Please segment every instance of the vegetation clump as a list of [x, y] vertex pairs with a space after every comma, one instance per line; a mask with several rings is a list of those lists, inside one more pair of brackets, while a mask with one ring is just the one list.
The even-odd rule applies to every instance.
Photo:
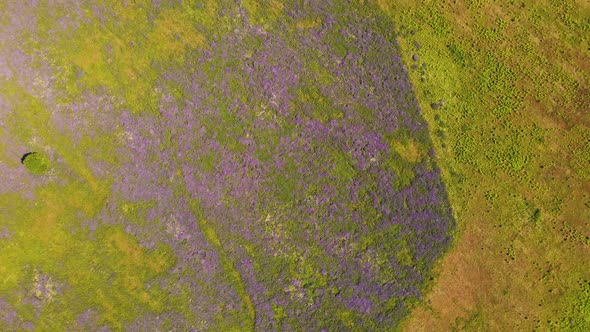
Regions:
[[25, 168], [31, 173], [37, 175], [42, 175], [48, 172], [50, 168], [49, 160], [48, 157], [43, 154], [36, 152], [28, 152], [22, 156], [21, 161]]

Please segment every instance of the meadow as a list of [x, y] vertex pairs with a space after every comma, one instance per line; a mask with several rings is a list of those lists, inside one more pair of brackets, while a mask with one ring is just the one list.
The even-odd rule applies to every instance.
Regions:
[[476, 331], [498, 330], [583, 331], [590, 329], [589, 265], [590, 241], [590, 118], [589, 69], [590, 6], [585, 1], [414, 1], [376, 1], [395, 23], [404, 61], [411, 68], [410, 75], [434, 143], [436, 154], [458, 223], [458, 230], [453, 248], [437, 268], [439, 275], [424, 303], [416, 307], [404, 326], [409, 331], [457, 330]]
[[589, 41], [590, 5], [580, 1], [317, 1], [87, 1], [0, 2], [0, 326], [2, 330], [200, 331], [301, 330], [349, 331], [382, 330], [428, 331], [549, 330], [584, 331], [590, 329], [590, 225]]

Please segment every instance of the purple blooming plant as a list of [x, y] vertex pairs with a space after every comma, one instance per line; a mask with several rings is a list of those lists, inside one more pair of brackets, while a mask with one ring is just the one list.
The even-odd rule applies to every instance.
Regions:
[[[0, 73], [4, 80], [15, 79], [23, 87], [38, 86], [21, 93], [32, 96], [51, 129], [24, 132], [12, 138], [1, 136], [2, 143], [21, 148], [37, 142], [50, 148], [55, 173], [35, 179], [21, 169], [0, 163], [5, 178], [0, 193], [14, 192], [28, 200], [45, 197], [45, 216], [58, 215], [69, 226], [79, 252], [93, 252], [93, 257], [80, 257], [95, 272], [96, 286], [84, 291], [69, 274], [60, 272], [63, 256], [48, 262], [30, 260], [29, 265], [44, 265], [53, 272], [38, 276], [38, 313], [66, 311], [56, 328], [145, 330], [151, 328], [191, 330], [346, 330], [361, 326], [378, 331], [397, 325], [414, 301], [420, 300], [433, 265], [449, 245], [454, 223], [442, 180], [436, 166], [427, 127], [414, 96], [391, 26], [385, 26], [376, 11], [328, 2], [285, 2], [281, 17], [270, 24], [257, 24], [245, 6], [231, 3], [178, 5], [166, 2], [139, 2], [111, 8], [95, 2], [77, 2], [70, 16], [63, 14], [59, 5], [50, 1], [46, 9], [51, 20], [34, 24], [17, 15], [12, 30], [42, 33], [48, 41], [34, 39], [17, 51], [1, 51]], [[15, 302], [20, 291], [0, 288], [0, 324], [22, 330], [27, 316], [35, 327], [45, 322], [41, 316], [37, 321]], [[177, 39], [159, 41], [184, 56], [172, 59], [155, 52], [148, 37], [158, 23], [177, 30]], [[87, 36], [93, 36], [100, 47], [82, 43], [95, 57], [82, 59], [50, 45], [62, 45], [64, 36]], [[22, 105], [1, 93], [0, 121], [15, 124]], [[81, 199], [51, 201], [41, 188], [52, 187], [79, 189]], [[182, 29], [181, 15], [187, 15], [204, 26]], [[12, 239], [14, 223], [2, 228], [0, 241]], [[213, 24], [204, 18], [216, 9], [219, 16]], [[134, 92], [144, 97], [146, 103], [132, 103]], [[39, 8], [14, 8], [10, 10], [35, 13]], [[83, 299], [74, 304], [67, 301], [79, 295]], [[181, 44], [182, 37], [198, 46]], [[167, 9], [177, 14], [165, 17]]]

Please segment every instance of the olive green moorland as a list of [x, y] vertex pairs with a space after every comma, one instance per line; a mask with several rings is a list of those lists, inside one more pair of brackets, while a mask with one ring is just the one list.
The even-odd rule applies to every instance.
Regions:
[[397, 29], [399, 42], [414, 85], [434, 142], [438, 160], [459, 226], [454, 246], [437, 268], [439, 274], [424, 302], [416, 306], [403, 327], [409, 331], [459, 330], [464, 331], [587, 331], [590, 327], [590, 155], [590, 3], [583, 1], [396, 1], [378, 0], [378, 4], [392, 19]]
[[[430, 135], [430, 139], [457, 225], [451, 246], [438, 261], [420, 299], [407, 300], [407, 314], [394, 329], [414, 331], [590, 331], [590, 7], [588, 1], [488, 1], [484, 0], [436, 1], [356, 0], [349, 5], [371, 13], [394, 33]], [[26, 183], [6, 182], [37, 200], [8, 191], [0, 193], [0, 321], [8, 321], [13, 313], [19, 318], [0, 330], [27, 329], [30, 321], [38, 331], [83, 330], [89, 326], [74, 322], [86, 308], [100, 308], [87, 314], [95, 325], [123, 331], [126, 323], [147, 313], [177, 312], [197, 330], [211, 328], [201, 321], [195, 308], [211, 314], [218, 330], [254, 330], [256, 315], [251, 293], [232, 256], [241, 249], [254, 257], [257, 247], [240, 248], [222, 243], [219, 227], [204, 218], [204, 208], [195, 199], [186, 202], [207, 245], [198, 250], [214, 255], [218, 261], [214, 275], [226, 275], [214, 288], [196, 280], [206, 299], [214, 301], [221, 292], [234, 302], [193, 304], [185, 288], [168, 295], [156, 281], [179, 260], [168, 244], [144, 245], [123, 226], [103, 227], [90, 231], [85, 223], [101, 214], [114, 182], [90, 169], [84, 150], [106, 163], [118, 163], [128, 157], [119, 155], [112, 135], [97, 127], [95, 136], [56, 135], [48, 126], [52, 114], [14, 79], [0, 81], [0, 97], [21, 106], [18, 116], [8, 115], [0, 128], [0, 167], [20, 168], [33, 174]], [[160, 12], [150, 28], [135, 16], [142, 11], [141, 1], [102, 1], [128, 25], [101, 30], [91, 21], [68, 36], [51, 39], [52, 25], [65, 15], [46, 16], [42, 7], [52, 1], [38, 1], [38, 36], [25, 36], [24, 50], [47, 49], [39, 63], [49, 63], [62, 69], [51, 83], [64, 91], [66, 104], [84, 95], [86, 88], [112, 93], [109, 102], [134, 114], [157, 114], [162, 95], [154, 86], [159, 79], [152, 63], [164, 63], [173, 68], [186, 61], [186, 48], [206, 50], [213, 36], [231, 32], [237, 26], [215, 1], [193, 1], [200, 6], [182, 5]], [[116, 214], [146, 229], [181, 238], [181, 227], [174, 221], [149, 229], [146, 213], [155, 203], [120, 200]], [[286, 18], [281, 1], [242, 1], [241, 5], [251, 24], [265, 30]], [[302, 298], [330, 283], [319, 267], [298, 256], [284, 263], [308, 288], [288, 290]], [[426, 147], [416, 140], [391, 141], [391, 149], [407, 164], [414, 165], [426, 157]], [[342, 309], [330, 317], [344, 329], [360, 331], [372, 328], [355, 324], [356, 314]], [[188, 196], [187, 183], [173, 182], [188, 175], [180, 168], [170, 178], [175, 196]], [[322, 17], [309, 17], [292, 23], [292, 30], [313, 28], [322, 24]], [[291, 232], [269, 215], [263, 218], [268, 233]], [[313, 61], [305, 65], [317, 73], [317, 81], [332, 80], [331, 74]], [[214, 152], [195, 161], [205, 170], [214, 170]], [[162, 150], [175, 145], [174, 134], [168, 127], [163, 135]], [[282, 307], [274, 305], [269, 310], [277, 321], [290, 320]], [[218, 138], [239, 152], [243, 145], [220, 132]], [[48, 84], [42, 79], [32, 78], [35, 92], [42, 96]], [[297, 91], [303, 103], [315, 98], [313, 88]], [[180, 88], [168, 82], [172, 100], [185, 98]], [[214, 63], [202, 70], [209, 79], [221, 75]], [[353, 171], [346, 159], [335, 172], [345, 177]], [[340, 112], [318, 114], [323, 122], [342, 117]], [[141, 46], [126, 42], [125, 36], [143, 35]], [[125, 142], [134, 140], [122, 128], [114, 136]], [[279, 196], [289, 197], [293, 183], [285, 182]], [[32, 284], [33, 294], [11, 291]], [[0, 41], [3, 52], [19, 40]], [[159, 326], [174, 329], [174, 315]], [[61, 292], [65, 283], [75, 286], [77, 292]], [[399, 184], [403, 187], [415, 176], [411, 171]], [[0, 12], [12, 6], [8, 1], [1, 1]], [[404, 251], [400, 260], [411, 262], [411, 255]], [[64, 177], [78, 180], [64, 183], [53, 181]], [[2, 14], [2, 25], [10, 24], [10, 18]], [[333, 296], [344, 291], [333, 286]], [[19, 303], [17, 311], [6, 303]]]

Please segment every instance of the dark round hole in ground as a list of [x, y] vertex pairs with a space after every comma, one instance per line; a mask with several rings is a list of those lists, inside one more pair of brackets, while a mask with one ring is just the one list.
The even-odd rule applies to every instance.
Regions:
[[21, 164], [25, 165], [24, 164], [24, 163], [28, 156], [29, 156], [35, 153], [36, 152], [28, 152], [24, 154], [21, 158]]

